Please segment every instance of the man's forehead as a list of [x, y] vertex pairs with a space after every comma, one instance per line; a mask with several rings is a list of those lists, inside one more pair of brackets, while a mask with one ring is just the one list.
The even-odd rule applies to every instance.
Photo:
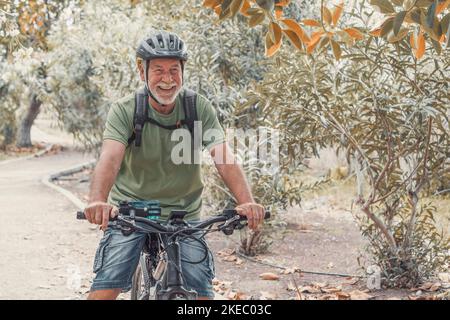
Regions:
[[167, 67], [180, 66], [181, 64], [180, 60], [176, 59], [166, 58], [157, 58], [159, 59], [154, 59], [150, 60], [150, 66], [153, 67]]

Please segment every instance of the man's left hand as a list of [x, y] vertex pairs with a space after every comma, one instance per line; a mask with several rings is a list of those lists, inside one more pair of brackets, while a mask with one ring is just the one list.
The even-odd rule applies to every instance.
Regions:
[[249, 228], [255, 230], [259, 229], [260, 224], [263, 223], [265, 214], [265, 210], [263, 206], [257, 203], [251, 202], [247, 202], [249, 203], [244, 203], [237, 206], [235, 209], [238, 213], [239, 214], [247, 217], [248, 223]]

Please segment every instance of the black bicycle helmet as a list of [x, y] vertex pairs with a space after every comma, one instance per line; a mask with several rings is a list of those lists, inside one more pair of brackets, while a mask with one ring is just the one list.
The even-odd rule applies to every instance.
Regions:
[[161, 58], [175, 58], [181, 60], [182, 71], [184, 71], [184, 63], [188, 58], [186, 47], [183, 40], [180, 39], [177, 34], [161, 30], [159, 31], [155, 31], [146, 36], [141, 42], [138, 47], [136, 53], [137, 58], [143, 59], [144, 63], [144, 70], [145, 88], [148, 94], [160, 105], [165, 106], [164, 104], [160, 103], [152, 93], [148, 87], [147, 80], [148, 61], [152, 59]]
[[161, 30], [150, 33], [145, 39], [141, 41], [136, 53], [137, 57], [141, 58], [144, 60], [149, 60], [157, 58], [177, 58], [185, 62], [188, 58], [186, 47], [184, 41], [179, 38], [177, 34]]

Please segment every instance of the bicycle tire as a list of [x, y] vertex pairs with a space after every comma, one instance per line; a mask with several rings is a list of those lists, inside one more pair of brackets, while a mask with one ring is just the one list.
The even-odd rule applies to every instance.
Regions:
[[144, 282], [145, 282], [143, 273], [142, 272], [142, 263], [140, 257], [140, 260], [134, 274], [133, 273], [132, 281], [131, 296], [131, 300], [155, 300], [155, 289], [156, 281], [152, 275], [152, 266], [147, 264], [147, 268], [149, 276], [149, 287], [145, 286]]

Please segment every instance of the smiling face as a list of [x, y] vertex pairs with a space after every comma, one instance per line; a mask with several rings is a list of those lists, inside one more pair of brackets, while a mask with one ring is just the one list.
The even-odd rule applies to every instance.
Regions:
[[[174, 104], [177, 96], [182, 88], [182, 74], [181, 61], [177, 59], [169, 58], [150, 59], [148, 73], [148, 86], [153, 95], [157, 98], [159, 102], [165, 105], [169, 105]], [[143, 74], [143, 68], [140, 66], [141, 77], [142, 81], [144, 79]]]

